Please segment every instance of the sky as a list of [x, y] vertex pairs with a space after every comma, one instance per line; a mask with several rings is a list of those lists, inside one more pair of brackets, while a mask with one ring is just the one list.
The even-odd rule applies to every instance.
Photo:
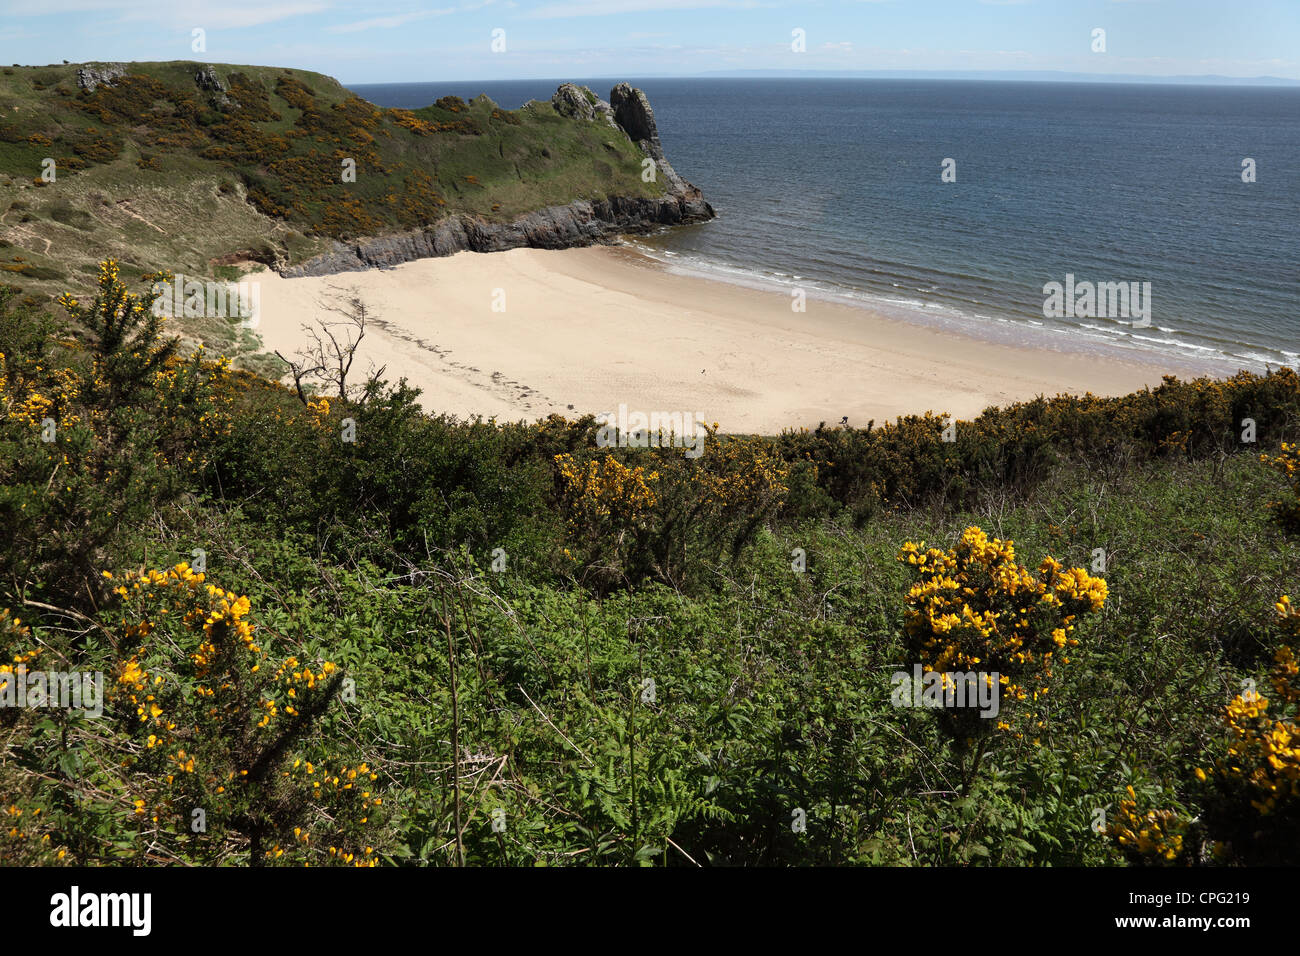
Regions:
[[[707, 74], [714, 71], [765, 70], [1063, 71], [1100, 74], [1266, 76], [1300, 80], [1300, 0], [466, 0], [220, 0], [0, 0], [0, 63], [34, 64], [92, 61], [186, 60], [291, 67], [326, 73], [348, 83]], [[1104, 30], [1105, 51], [1093, 50], [1095, 30]], [[204, 49], [195, 51], [195, 31], [201, 29]]]

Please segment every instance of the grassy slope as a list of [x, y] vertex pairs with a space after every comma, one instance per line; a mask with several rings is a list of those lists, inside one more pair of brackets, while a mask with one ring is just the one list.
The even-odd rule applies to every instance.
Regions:
[[[673, 839], [693, 856], [719, 863], [1115, 864], [1122, 857], [1088, 828], [1095, 808], [1113, 809], [1131, 783], [1159, 807], [1184, 794], [1193, 772], [1223, 745], [1219, 711], [1248, 674], [1263, 683], [1272, 602], [1300, 582], [1300, 549], [1267, 521], [1260, 503], [1276, 492], [1276, 479], [1248, 455], [1223, 465], [1160, 463], [1108, 482], [1063, 470], [1026, 502], [1003, 501], [963, 513], [893, 512], [857, 532], [821, 524], [775, 532], [727, 576], [717, 596], [686, 598], [667, 589], [647, 588], [603, 601], [503, 574], [479, 582], [500, 596], [499, 606], [475, 602], [474, 619], [493, 678], [465, 678], [461, 739], [473, 752], [512, 753], [518, 789], [486, 793], [466, 810], [470, 860], [480, 863], [566, 862], [564, 838], [540, 828], [550, 804], [579, 815], [597, 832], [621, 831], [613, 819], [630, 798], [627, 771], [609, 725], [627, 711], [629, 690], [651, 675], [659, 701], [642, 716], [641, 744], [660, 769], [647, 776], [681, 780], [702, 806], [678, 819]], [[1099, 542], [1112, 552], [1111, 599], [1101, 618], [1088, 624], [1059, 684], [1040, 740], [1003, 740], [984, 766], [986, 786], [976, 801], [958, 798], [952, 754], [927, 714], [889, 706], [889, 673], [903, 665], [901, 615], [909, 577], [894, 558], [904, 540], [949, 542], [969, 523], [1012, 537], [1028, 564], [1047, 553], [1084, 566]], [[355, 661], [386, 704], [375, 717], [401, 752], [425, 753], [424, 709], [397, 703], [427, 687], [422, 650], [406, 646], [396, 631], [416, 609], [414, 595], [386, 590], [381, 611], [359, 581], [357, 595], [328, 612], [362, 621]], [[581, 749], [613, 761], [610, 778], [572, 758], [558, 734], [542, 723], [515, 684]], [[486, 823], [492, 807], [506, 805], [516, 838], [499, 850]], [[261, 568], [238, 576], [273, 602], [272, 590], [297, 584]], [[416, 807], [428, 781], [415, 773], [397, 784], [396, 806]], [[498, 726], [481, 701], [503, 700], [527, 730]], [[610, 786], [612, 810], [601, 813], [584, 800], [583, 782]], [[800, 840], [787, 826], [791, 806], [807, 810], [810, 835]], [[788, 554], [797, 545], [809, 551], [809, 574], [790, 574]], [[412, 854], [437, 861], [414, 828], [405, 834]], [[642, 792], [645, 816], [672, 802], [662, 794]], [[310, 585], [306, 603], [329, 602], [332, 585]], [[251, 529], [240, 528], [223, 547], [242, 553]], [[627, 847], [597, 855], [600, 862], [627, 861]], [[712, 804], [736, 819], [710, 819]], [[360, 661], [383, 652], [373, 671]]]
[[[657, 195], [663, 185], [640, 182], [640, 151], [616, 130], [560, 117], [548, 104], [531, 104], [516, 112], [498, 110], [485, 96], [453, 109], [434, 106], [411, 112], [381, 110], [352, 95], [335, 80], [315, 73], [266, 67], [214, 65], [242, 108], [233, 110], [198, 88], [194, 78], [203, 63], [128, 63], [126, 78], [89, 94], [77, 89], [77, 66], [5, 67], [0, 72], [0, 263], [7, 279], [39, 295], [86, 288], [94, 268], [85, 264], [110, 255], [122, 260], [126, 274], [164, 268], [192, 275], [211, 275], [216, 259], [239, 251], [261, 261], [305, 259], [327, 247], [329, 237], [382, 233], [460, 212], [505, 220], [541, 206], [610, 195]], [[45, 156], [58, 161], [58, 182], [40, 187], [33, 185]], [[343, 157], [357, 160], [356, 183], [340, 182]]]
[[[1300, 583], [1300, 549], [1268, 522], [1262, 506], [1278, 484], [1250, 455], [1221, 464], [1161, 462], [1106, 482], [1077, 471], [1061, 471], [1025, 501], [1004, 500], [967, 512], [890, 511], [856, 532], [820, 522], [768, 532], [740, 563], [721, 570], [719, 593], [689, 597], [656, 585], [600, 599], [532, 575], [517, 552], [511, 574], [480, 574], [459, 589], [467, 632], [478, 636], [460, 677], [460, 745], [473, 754], [511, 755], [506, 779], [464, 797], [465, 840], [471, 864], [630, 863], [627, 810], [631, 798], [624, 719], [636, 688], [652, 676], [658, 697], [638, 718], [643, 841], [661, 847], [665, 830], [691, 856], [716, 863], [1057, 864], [1114, 865], [1123, 857], [1088, 828], [1095, 808], [1113, 809], [1131, 783], [1156, 807], [1182, 799], [1194, 771], [1224, 746], [1219, 710], [1249, 675], [1264, 683], [1271, 603]], [[383, 768], [394, 858], [445, 864], [452, 807], [445, 768], [425, 770], [448, 752], [450, 700], [445, 656], [439, 660], [427, 594], [368, 569], [323, 562], [314, 541], [279, 537], [263, 525], [216, 510], [198, 509], [150, 550], [156, 564], [185, 560], [193, 540], [205, 541], [213, 579], [248, 595], [271, 629], [319, 634], [329, 653], [367, 689], [363, 709], [329, 721], [323, 731], [349, 756]], [[969, 523], [1012, 537], [1027, 564], [1047, 553], [1084, 566], [1099, 542], [1112, 553], [1108, 608], [1081, 631], [1082, 644], [1064, 667], [1039, 741], [1003, 739], [985, 762], [978, 799], [959, 798], [954, 754], [927, 713], [891, 708], [889, 675], [905, 663], [900, 622], [909, 576], [894, 558], [904, 540], [948, 543]], [[498, 806], [508, 810], [510, 840], [496, 841], [488, 822]], [[787, 825], [791, 806], [807, 811], [809, 832], [801, 839]], [[796, 545], [809, 553], [809, 573], [792, 575], [788, 555]], [[580, 826], [613, 841], [591, 854]]]

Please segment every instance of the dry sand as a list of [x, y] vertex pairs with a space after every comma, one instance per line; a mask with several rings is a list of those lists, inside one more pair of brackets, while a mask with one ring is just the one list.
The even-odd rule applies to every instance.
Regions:
[[383, 365], [390, 382], [403, 377], [423, 391], [421, 401], [428, 411], [532, 421], [555, 412], [570, 418], [615, 410], [621, 402], [633, 411], [688, 412], [721, 424], [724, 431], [776, 433], [785, 428], [840, 422], [842, 415], [857, 426], [930, 410], [971, 418], [988, 406], [1063, 392], [1115, 395], [1158, 383], [1162, 374], [1176, 370], [1089, 353], [1005, 345], [890, 319], [866, 310], [809, 298], [806, 313], [793, 313], [789, 295], [676, 274], [622, 246], [553, 251], [525, 249], [415, 261], [390, 270], [296, 279], [261, 272], [260, 334], [266, 348], [290, 356], [309, 342], [301, 326], [327, 314], [319, 304], [334, 295], [356, 291], [376, 318], [359, 347], [354, 376]]

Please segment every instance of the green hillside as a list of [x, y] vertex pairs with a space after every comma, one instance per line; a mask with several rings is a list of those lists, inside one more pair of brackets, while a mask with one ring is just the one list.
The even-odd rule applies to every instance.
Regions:
[[[94, 272], [83, 264], [115, 256], [128, 276], [163, 268], [189, 275], [212, 275], [221, 264], [240, 257], [270, 264], [296, 263], [326, 249], [332, 239], [374, 235], [428, 224], [456, 212], [502, 222], [544, 206], [612, 196], [662, 196], [664, 184], [641, 182], [642, 151], [615, 127], [560, 115], [549, 103], [531, 103], [517, 111], [502, 110], [484, 95], [466, 103], [452, 96], [415, 111], [381, 109], [354, 95], [330, 77], [302, 70], [187, 62], [3, 67], [0, 77], [0, 278], [41, 296], [92, 285]], [[43, 161], [54, 160], [55, 182], [42, 181]], [[343, 181], [346, 160], [355, 161], [355, 182]]]

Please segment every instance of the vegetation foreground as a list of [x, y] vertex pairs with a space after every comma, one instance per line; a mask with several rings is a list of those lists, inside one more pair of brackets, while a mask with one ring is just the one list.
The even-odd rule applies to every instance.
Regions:
[[[0, 291], [0, 697], [42, 672], [102, 674], [102, 710], [34, 705], [0, 707], [0, 792], [5, 793], [0, 862], [28, 864], [443, 865], [692, 864], [1255, 864], [1300, 862], [1300, 685], [1294, 653], [1300, 620], [1289, 599], [1300, 579], [1300, 379], [1292, 370], [1165, 385], [1118, 399], [1040, 398], [955, 424], [929, 413], [879, 428], [823, 428], [766, 438], [712, 434], [698, 459], [674, 449], [598, 449], [594, 419], [504, 425], [423, 415], [404, 381], [304, 394], [178, 348], [108, 261], [91, 302], [64, 297], [59, 316]], [[976, 671], [1000, 674], [997, 717], [917, 703], [897, 673]]]

